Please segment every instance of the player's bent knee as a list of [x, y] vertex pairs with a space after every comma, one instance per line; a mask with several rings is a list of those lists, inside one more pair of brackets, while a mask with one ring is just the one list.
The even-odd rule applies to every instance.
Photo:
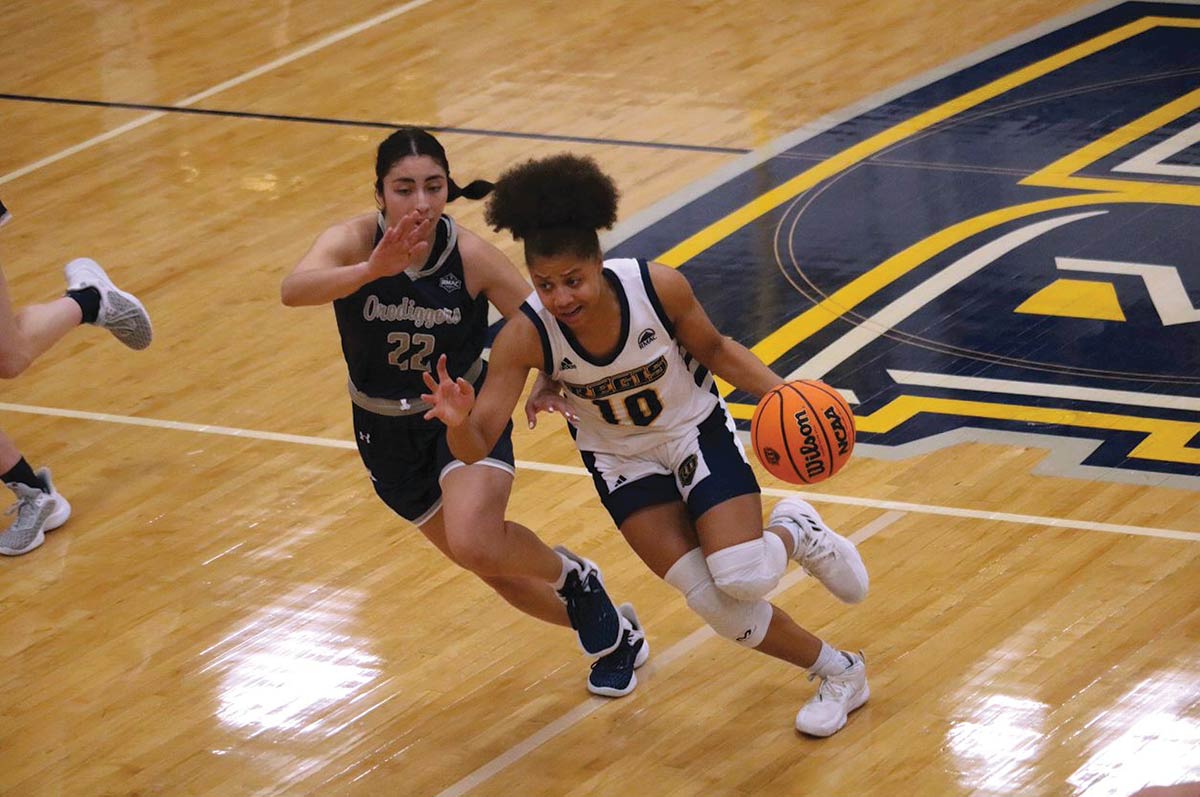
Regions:
[[456, 564], [482, 577], [504, 576], [504, 552], [501, 547], [480, 536], [468, 535], [457, 537], [448, 531], [446, 541], [451, 557]]
[[754, 648], [761, 644], [766, 635], [773, 612], [771, 605], [762, 599], [752, 601], [738, 600], [727, 595], [710, 582], [700, 587], [687, 597], [688, 606], [704, 619], [717, 634], [747, 647]]
[[745, 601], [753, 601], [765, 597], [778, 583], [787, 568], [788, 556], [781, 540], [773, 533], [764, 533], [761, 538], [722, 549], [709, 555], [706, 561], [716, 587], [732, 598]]
[[765, 638], [773, 612], [771, 605], [761, 599], [749, 601], [736, 599], [717, 588], [701, 551], [697, 548], [678, 560], [666, 576], [666, 581], [681, 591], [685, 596], [688, 606], [706, 621], [718, 635], [750, 648], [757, 647]]

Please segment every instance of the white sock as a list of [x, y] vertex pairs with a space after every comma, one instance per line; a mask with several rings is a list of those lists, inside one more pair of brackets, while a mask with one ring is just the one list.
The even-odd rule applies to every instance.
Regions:
[[553, 585], [555, 590], [561, 590], [565, 584], [568, 574], [572, 571], [578, 571], [580, 566], [573, 560], [555, 550], [556, 555], [558, 555], [561, 561], [562, 569], [560, 575], [557, 580]]
[[[791, 545], [787, 554], [787, 558], [791, 559], [796, 557], [799, 552], [801, 530], [791, 520], [777, 520], [774, 528], [779, 528], [785, 530], [791, 539]], [[776, 536], [770, 532], [764, 530], [764, 536]]]
[[816, 662], [807, 669], [819, 677], [828, 677], [842, 673], [852, 664], [852, 660], [840, 651], [822, 641], [822, 648]]

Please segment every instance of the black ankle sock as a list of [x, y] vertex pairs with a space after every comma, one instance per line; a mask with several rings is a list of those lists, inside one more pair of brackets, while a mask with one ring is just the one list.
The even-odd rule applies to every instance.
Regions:
[[94, 287], [85, 287], [85, 288], [67, 291], [66, 295], [77, 302], [80, 306], [83, 318], [82, 323], [93, 323], [97, 320], [100, 304], [100, 292]]
[[20, 483], [46, 492], [47, 486], [43, 480], [36, 475], [26, 460], [22, 457], [10, 470], [0, 476], [0, 481], [7, 483]]

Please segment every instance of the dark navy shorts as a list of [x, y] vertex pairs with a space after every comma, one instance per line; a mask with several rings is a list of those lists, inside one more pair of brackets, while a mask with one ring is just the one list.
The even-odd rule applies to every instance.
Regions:
[[683, 500], [693, 521], [715, 506], [739, 495], [758, 494], [760, 490], [734, 426], [723, 405], [718, 405], [702, 423], [665, 438], [662, 444], [636, 456], [625, 456], [596, 452], [580, 451], [583, 462], [591, 474], [602, 503], [618, 527], [632, 514], [641, 508]]
[[[357, 447], [377, 494], [396, 513], [419, 526], [431, 518], [441, 507], [441, 479], [449, 471], [464, 464], [455, 458], [448, 447], [445, 424], [437, 420], [426, 421], [418, 414], [397, 417], [378, 415], [352, 404]], [[514, 474], [514, 457], [511, 436], [513, 427], [511, 420], [487, 458], [479, 462]]]

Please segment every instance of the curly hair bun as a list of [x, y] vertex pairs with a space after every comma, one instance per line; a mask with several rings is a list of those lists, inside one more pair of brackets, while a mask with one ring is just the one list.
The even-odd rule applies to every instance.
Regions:
[[486, 221], [496, 230], [509, 230], [518, 241], [543, 230], [585, 230], [593, 232], [612, 227], [616, 221], [619, 192], [611, 178], [603, 172], [593, 158], [570, 154], [562, 154], [538, 160], [530, 160], [506, 171], [496, 183], [485, 212]]

